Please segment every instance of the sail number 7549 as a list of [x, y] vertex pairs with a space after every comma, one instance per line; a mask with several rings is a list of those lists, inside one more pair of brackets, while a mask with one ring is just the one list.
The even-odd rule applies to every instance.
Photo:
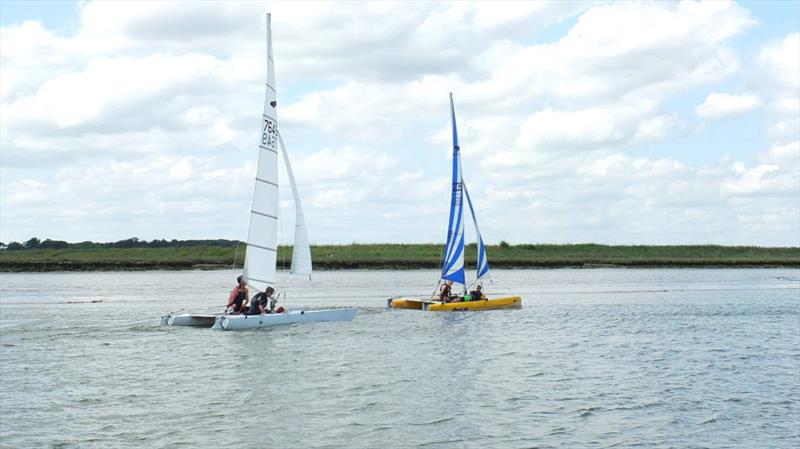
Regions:
[[264, 117], [263, 122], [263, 126], [261, 144], [262, 145], [273, 150], [277, 150], [277, 124], [268, 118]]

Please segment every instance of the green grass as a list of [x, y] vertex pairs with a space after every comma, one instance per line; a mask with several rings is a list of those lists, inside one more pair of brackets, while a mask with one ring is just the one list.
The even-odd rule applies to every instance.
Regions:
[[[761, 267], [777, 266], [800, 267], [800, 248], [770, 248], [743, 246], [694, 245], [690, 246], [614, 246], [590, 244], [543, 245], [534, 244], [488, 246], [489, 259], [491, 267], [583, 267], [606, 266], [655, 267], [736, 267], [740, 266]], [[233, 266], [235, 247], [195, 246], [176, 248], [128, 248], [57, 249], [0, 251], [0, 271], [65, 271], [223, 268]], [[351, 244], [312, 246], [315, 269], [369, 268], [376, 269], [438, 268], [443, 245], [421, 244]], [[291, 260], [291, 247], [279, 247], [278, 268], [288, 268]], [[465, 248], [468, 265], [474, 265], [476, 249], [474, 244]], [[242, 266], [244, 251], [243, 245], [238, 251], [236, 266]]]

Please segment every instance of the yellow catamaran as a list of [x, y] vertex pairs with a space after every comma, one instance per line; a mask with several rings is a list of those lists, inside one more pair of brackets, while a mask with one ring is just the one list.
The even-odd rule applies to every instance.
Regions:
[[[434, 311], [468, 311], [521, 308], [522, 300], [520, 296], [511, 296], [490, 298], [481, 294], [473, 295], [468, 293], [464, 265], [464, 197], [467, 200], [477, 235], [477, 273], [474, 284], [480, 285], [481, 280], [489, 275], [489, 264], [485, 246], [480, 233], [475, 212], [462, 176], [462, 169], [452, 93], [450, 93], [450, 104], [453, 141], [452, 191], [447, 240], [444, 253], [441, 276], [434, 295], [430, 298], [392, 298], [388, 300], [389, 307], [400, 309], [412, 309]], [[454, 296], [449, 287], [454, 284], [463, 285], [463, 296]], [[444, 285], [447, 290], [445, 293], [435, 296]]]

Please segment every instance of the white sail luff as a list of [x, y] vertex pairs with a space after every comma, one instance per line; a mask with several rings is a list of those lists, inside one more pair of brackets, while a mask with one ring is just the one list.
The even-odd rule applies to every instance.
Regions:
[[259, 145], [257, 170], [254, 185], [244, 269], [244, 276], [248, 283], [256, 289], [263, 290], [267, 286], [275, 284], [276, 277], [278, 216], [278, 138], [275, 81], [271, 34], [271, 15], [266, 15], [268, 76], [267, 77], [264, 109], [261, 122], [261, 136]]
[[294, 243], [290, 273], [295, 274], [310, 275], [312, 271], [312, 262], [310, 248], [304, 216], [299, 194], [287, 149], [280, 133], [277, 133], [293, 195], [295, 207], [295, 222]]

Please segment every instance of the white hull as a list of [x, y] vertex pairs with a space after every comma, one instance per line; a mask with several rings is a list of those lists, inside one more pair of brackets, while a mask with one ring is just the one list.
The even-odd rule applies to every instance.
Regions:
[[213, 325], [219, 314], [194, 314], [185, 313], [181, 314], [168, 314], [161, 317], [161, 326], [186, 326], [209, 327]]
[[221, 330], [238, 330], [251, 329], [296, 323], [334, 321], [351, 321], [357, 313], [358, 308], [343, 308], [339, 309], [311, 310], [309, 311], [295, 310], [277, 314], [255, 315], [225, 315], [217, 317], [212, 329]]

